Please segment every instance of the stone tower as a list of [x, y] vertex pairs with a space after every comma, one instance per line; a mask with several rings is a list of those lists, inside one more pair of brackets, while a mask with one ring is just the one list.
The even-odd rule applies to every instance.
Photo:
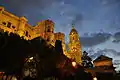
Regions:
[[[54, 35], [54, 22], [50, 20], [44, 20], [40, 22], [35, 26], [35, 28], [34, 29], [36, 33], [38, 33], [38, 36], [39, 35], [44, 39], [46, 40], [48, 44], [50, 44], [54, 46], [55, 42]], [[37, 35], [37, 34], [36, 34], [36, 35]]]
[[54, 46], [55, 41], [54, 36], [54, 23], [50, 20], [46, 20], [45, 23], [45, 34], [44, 38], [47, 40], [48, 44], [50, 44]]
[[55, 38], [56, 40], [60, 40], [62, 43], [63, 52], [66, 56], [67, 53], [65, 41], [65, 34], [60, 32], [56, 33], [55, 34]]
[[81, 58], [82, 56], [82, 51], [80, 42], [79, 38], [79, 34], [78, 33], [74, 27], [73, 25], [72, 28], [72, 29], [69, 35], [69, 42], [68, 46], [69, 48], [69, 52], [70, 58], [74, 60], [79, 64], [83, 63], [82, 62]]

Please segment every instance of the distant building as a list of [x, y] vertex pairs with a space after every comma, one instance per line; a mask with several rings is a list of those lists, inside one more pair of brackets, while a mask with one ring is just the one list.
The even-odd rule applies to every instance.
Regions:
[[97, 73], [104, 73], [102, 72], [107, 73], [113, 73], [114, 75], [115, 71], [115, 67], [113, 67], [112, 58], [110, 58], [104, 55], [101, 55], [93, 61], [95, 70]]
[[[112, 58], [110, 58], [104, 55], [100, 55], [100, 56], [96, 58], [93, 62], [94, 67], [92, 68], [88, 68], [84, 69], [87, 70], [85, 71], [91, 73], [93, 77], [96, 77], [97, 75], [97, 78], [110, 78], [109, 80], [115, 80], [113, 79], [112, 79], [116, 72], [115, 69], [115, 67], [113, 67]], [[103, 79], [97, 79], [100, 80], [105, 80]], [[108, 77], [108, 76], [109, 76], [110, 77]]]

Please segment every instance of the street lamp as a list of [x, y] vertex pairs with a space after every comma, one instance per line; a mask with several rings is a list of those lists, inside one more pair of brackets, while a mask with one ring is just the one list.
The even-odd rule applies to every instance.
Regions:
[[11, 80], [17, 80], [17, 79], [14, 75]]
[[96, 76], [95, 78], [94, 76], [93, 80], [97, 80]]
[[31, 60], [33, 60], [33, 57], [28, 58]]
[[75, 67], [76, 67], [77, 63], [76, 65], [76, 62], [72, 62], [72, 66]]

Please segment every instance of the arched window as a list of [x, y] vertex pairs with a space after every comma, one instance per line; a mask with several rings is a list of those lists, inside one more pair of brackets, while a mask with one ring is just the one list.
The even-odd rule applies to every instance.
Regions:
[[26, 31], [25, 36], [29, 37], [28, 36], [28, 31]]
[[7, 27], [10, 28], [11, 27], [11, 23], [9, 22], [8, 21]]
[[50, 29], [48, 27], [47, 32], [50, 32]]
[[2, 22], [3, 25], [6, 25], [6, 22]]
[[15, 27], [16, 26], [12, 26], [13, 30]]
[[51, 32], [49, 24], [46, 28], [46, 32]]
[[75, 40], [75, 37], [73, 35], [73, 40]]

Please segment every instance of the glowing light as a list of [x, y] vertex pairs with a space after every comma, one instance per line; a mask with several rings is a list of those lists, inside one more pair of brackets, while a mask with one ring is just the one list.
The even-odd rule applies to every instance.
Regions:
[[33, 60], [33, 57], [28, 58], [31, 60]]
[[76, 62], [72, 62], [72, 66], [75, 67], [76, 67]]
[[17, 79], [14, 75], [11, 80], [17, 80]]
[[93, 80], [97, 80], [96, 76], [95, 78], [94, 76]]
[[0, 72], [0, 74], [4, 74], [4, 72]]

